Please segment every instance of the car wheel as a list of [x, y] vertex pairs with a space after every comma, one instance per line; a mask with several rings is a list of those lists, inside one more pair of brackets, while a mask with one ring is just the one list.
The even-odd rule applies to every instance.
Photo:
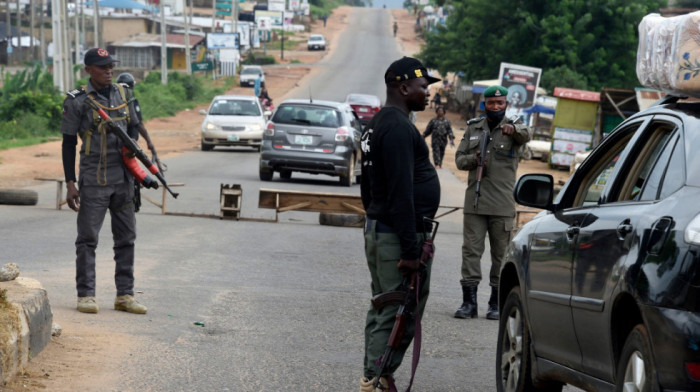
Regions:
[[526, 146], [521, 157], [526, 160], [531, 160], [533, 155], [532, 150], [528, 147]]
[[497, 392], [549, 391], [561, 391], [564, 385], [556, 383], [541, 385], [534, 385], [531, 378], [531, 361], [529, 327], [524, 317], [522, 303], [520, 295], [520, 289], [517, 285], [509, 293], [500, 314], [496, 361], [496, 370]]
[[38, 201], [38, 194], [36, 191], [24, 189], [0, 189], [0, 204], [13, 205], [36, 205]]
[[348, 214], [326, 213], [320, 213], [319, 218], [319, 224], [324, 225], [330, 226], [347, 227], [364, 227], [365, 221], [366, 220], [365, 215], [357, 214]]
[[353, 185], [354, 171], [354, 167], [355, 161], [354, 157], [351, 157], [350, 161], [348, 162], [348, 166], [346, 172], [342, 175], [341, 175], [339, 180], [341, 185], [344, 186], [350, 187]]
[[209, 151], [213, 150], [214, 146], [213, 145], [209, 145], [202, 143], [201, 144], [201, 150], [204, 151]]
[[273, 177], [274, 172], [272, 171], [268, 171], [261, 169], [259, 171], [259, 176], [260, 180], [265, 181], [271, 181]]
[[656, 380], [656, 373], [653, 362], [647, 330], [641, 323], [631, 330], [626, 340], [622, 350], [617, 370], [617, 382], [615, 390], [618, 392], [650, 392], [658, 390], [658, 384]]
[[292, 175], [292, 171], [288, 170], [283, 170], [285, 171], [280, 171], [280, 178], [286, 180], [287, 180], [291, 179]]

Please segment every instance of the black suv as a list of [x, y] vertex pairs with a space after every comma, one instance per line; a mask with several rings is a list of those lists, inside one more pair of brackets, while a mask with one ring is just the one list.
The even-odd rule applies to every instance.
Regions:
[[259, 176], [262, 181], [271, 181], [276, 170], [282, 179], [290, 179], [293, 172], [302, 172], [314, 174], [325, 174], [339, 177], [340, 183], [345, 186], [352, 186], [354, 179], [359, 179], [361, 174], [360, 157], [360, 138], [362, 130], [359, 119], [349, 104], [331, 101], [290, 99], [281, 103], [268, 123], [264, 132], [260, 157]]
[[553, 201], [553, 179], [547, 174], [530, 174], [522, 176], [515, 185], [514, 194], [517, 204], [545, 209], [518, 232], [511, 244], [501, 271], [499, 291], [500, 318], [496, 372], [498, 391], [561, 391], [563, 384], [571, 384], [589, 391], [699, 391], [700, 384], [700, 152], [700, 104], [667, 97], [650, 108], [627, 119], [602, 141], [567, 182]]

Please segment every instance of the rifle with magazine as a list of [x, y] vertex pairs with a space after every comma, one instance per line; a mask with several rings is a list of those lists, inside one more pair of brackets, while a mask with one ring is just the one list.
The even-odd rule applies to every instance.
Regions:
[[[179, 194], [173, 192], [168, 186], [166, 181], [159, 169], [147, 156], [134, 140], [128, 135], [126, 131], [113, 121], [110, 117], [90, 95], [87, 95], [85, 102], [94, 110], [95, 110], [103, 121], [105, 121], [110, 128], [122, 141], [124, 145], [123, 149], [125, 149], [145, 165], [149, 172], [155, 175], [162, 184], [175, 199]], [[138, 164], [133, 161], [127, 161], [125, 158], [125, 163], [132, 173], [138, 172]], [[137, 174], [139, 182], [146, 179], [143, 175]]]
[[481, 191], [480, 190], [481, 182], [484, 174], [487, 149], [490, 137], [489, 131], [485, 129], [482, 133], [479, 150], [479, 152], [477, 155], [477, 174], [475, 192], [474, 206], [474, 210], [477, 211], [478, 204], [478, 200], [480, 196]]
[[[399, 290], [382, 293], [375, 296], [371, 299], [372, 306], [378, 310], [390, 305], [399, 305], [394, 324], [385, 352], [379, 359], [378, 370], [373, 387], [378, 388], [381, 376], [385, 369], [391, 361], [394, 353], [398, 349], [405, 334], [406, 329], [411, 319], [415, 319], [415, 336], [413, 350], [413, 358], [410, 383], [406, 391], [410, 391], [420, 355], [421, 337], [420, 316], [417, 312], [421, 287], [427, 275], [427, 261], [434, 255], [434, 241], [439, 225], [438, 221], [424, 217], [423, 221], [433, 225], [431, 234], [423, 243], [418, 270], [404, 278]], [[390, 390], [396, 390], [392, 380], [390, 380]]]

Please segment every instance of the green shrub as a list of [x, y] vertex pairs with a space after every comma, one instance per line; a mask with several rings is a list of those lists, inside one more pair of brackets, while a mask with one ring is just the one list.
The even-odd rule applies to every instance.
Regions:
[[242, 63], [248, 65], [252, 64], [259, 65], [267, 65], [276, 63], [274, 56], [268, 55], [264, 55], [251, 53], [251, 55], [246, 58]]

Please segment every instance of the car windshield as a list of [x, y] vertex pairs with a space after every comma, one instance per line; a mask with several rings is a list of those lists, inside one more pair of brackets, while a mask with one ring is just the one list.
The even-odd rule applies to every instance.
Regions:
[[348, 96], [347, 101], [351, 104], [367, 105], [374, 106], [379, 106], [379, 102], [378, 101], [375, 97], [371, 96], [359, 95], [352, 95]]
[[321, 36], [311, 36], [309, 40], [312, 41], [322, 41], [323, 39], [323, 37]]
[[261, 114], [259, 107], [254, 101], [248, 100], [222, 99], [223, 100], [218, 100], [213, 103], [209, 111], [209, 115], [224, 115], [247, 116], [260, 116]]
[[254, 75], [261, 74], [261, 71], [257, 69], [253, 69], [249, 68], [247, 69], [243, 69], [241, 72], [241, 74], [247, 74], [245, 75], [252, 74], [256, 74]]
[[281, 105], [275, 113], [272, 122], [282, 124], [298, 124], [322, 127], [329, 127], [336, 128], [339, 124], [339, 113], [333, 108], [308, 105]]

